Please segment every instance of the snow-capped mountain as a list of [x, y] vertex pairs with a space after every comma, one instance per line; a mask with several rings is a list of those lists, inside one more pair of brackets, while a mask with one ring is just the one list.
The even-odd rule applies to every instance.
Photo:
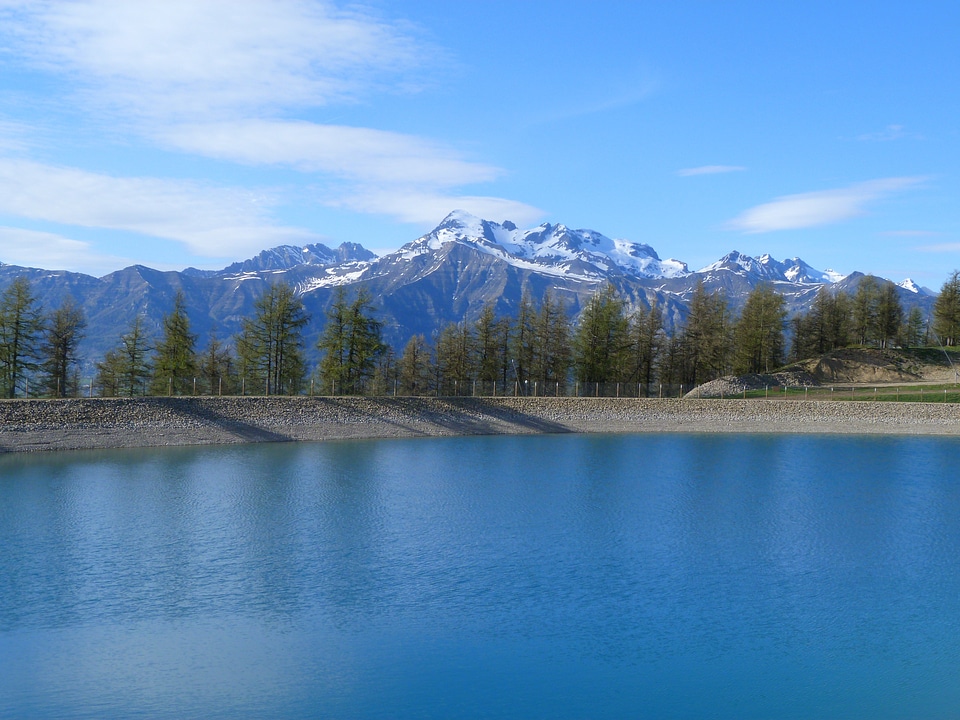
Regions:
[[935, 293], [929, 289], [918, 285], [910, 278], [907, 278], [896, 285], [904, 290], [915, 295], [928, 296], [935, 296]]
[[615, 273], [643, 278], [681, 277], [690, 274], [686, 263], [671, 259], [662, 260], [649, 245], [609, 238], [595, 231], [583, 229], [573, 230], [563, 225], [543, 224], [531, 230], [520, 230], [511, 222], [497, 223], [481, 219], [462, 211], [454, 211], [436, 229], [400, 249], [401, 256], [408, 259], [437, 250], [450, 243], [456, 243], [479, 250], [515, 267], [557, 277], [594, 281], [606, 278]]
[[221, 270], [213, 271], [203, 271], [189, 268], [183, 272], [197, 276], [208, 277], [246, 273], [287, 270], [300, 266], [327, 267], [346, 263], [370, 261], [376, 258], [375, 254], [355, 243], [342, 243], [337, 249], [332, 249], [321, 243], [298, 246], [283, 245], [263, 251], [253, 258], [234, 263]]
[[[224, 340], [236, 333], [269, 282], [285, 281], [295, 288], [312, 318], [304, 344], [310, 352], [324, 323], [323, 318], [339, 287], [362, 288], [369, 292], [383, 322], [386, 340], [399, 349], [414, 333], [430, 337], [449, 322], [473, 321], [488, 303], [500, 314], [514, 316], [524, 294], [538, 304], [548, 292], [575, 317], [600, 287], [612, 284], [629, 309], [656, 304], [664, 314], [668, 330], [684, 322], [687, 304], [697, 284], [725, 296], [733, 312], [737, 312], [758, 282], [768, 282], [785, 298], [789, 313], [803, 312], [825, 284], [844, 292], [855, 292], [862, 275], [817, 270], [796, 256], [780, 262], [767, 254], [754, 258], [734, 251], [694, 273], [680, 260], [664, 259], [648, 244], [610, 238], [596, 231], [549, 224], [522, 231], [509, 221], [497, 223], [457, 211], [447, 216], [434, 230], [380, 258], [358, 244], [346, 243], [335, 249], [322, 245], [279, 246], [217, 271], [162, 272], [136, 265], [98, 279], [86, 275], [0, 265], [0, 292], [16, 277], [26, 276], [48, 310], [70, 295], [83, 307], [89, 321], [84, 353], [95, 360], [114, 345], [138, 315], [146, 320], [148, 329], [157, 334], [178, 290], [184, 293], [193, 328], [202, 346], [212, 332]], [[904, 307], [919, 306], [928, 314], [935, 294], [907, 280], [897, 286]]]
[[818, 271], [798, 257], [789, 258], [781, 262], [766, 254], [755, 258], [733, 251], [716, 262], [698, 270], [697, 274], [706, 275], [724, 270], [744, 275], [758, 281], [777, 281], [801, 284], [820, 284], [836, 282], [845, 277], [830, 270], [826, 271]]

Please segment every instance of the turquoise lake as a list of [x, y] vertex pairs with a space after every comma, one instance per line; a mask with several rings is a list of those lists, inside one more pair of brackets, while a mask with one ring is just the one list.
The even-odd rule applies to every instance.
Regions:
[[664, 434], [660, 435], [496, 437], [239, 446], [0, 457], [0, 718], [956, 718], [960, 704], [960, 440], [938, 438]]

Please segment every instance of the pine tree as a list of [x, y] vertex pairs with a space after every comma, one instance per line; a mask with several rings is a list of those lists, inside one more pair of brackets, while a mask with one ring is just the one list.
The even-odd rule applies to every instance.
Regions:
[[572, 360], [572, 353], [570, 343], [570, 325], [565, 308], [561, 302], [554, 299], [550, 293], [546, 292], [534, 319], [532, 350], [530, 361], [530, 375], [535, 384], [534, 389], [539, 394], [545, 393], [547, 385], [553, 385], [558, 392], [565, 385]]
[[877, 301], [876, 324], [876, 335], [881, 347], [885, 348], [899, 335], [904, 317], [902, 306], [900, 302], [896, 287], [892, 282], [886, 281], [881, 287]]
[[905, 347], [919, 347], [924, 341], [925, 328], [923, 316], [921, 309], [915, 306], [910, 311], [901, 328], [901, 344]]
[[38, 367], [39, 345], [43, 328], [43, 316], [39, 304], [32, 291], [29, 281], [24, 277], [18, 277], [0, 295], [0, 392], [4, 397], [13, 398], [22, 388], [26, 394], [26, 380]]
[[493, 304], [488, 302], [483, 308], [480, 315], [474, 325], [473, 332], [475, 340], [476, 356], [476, 377], [479, 382], [489, 384], [497, 381], [500, 367], [498, 348], [499, 342], [498, 321], [496, 317]]
[[734, 331], [734, 351], [735, 359], [734, 370], [738, 373], [767, 373], [782, 364], [784, 355], [784, 329], [786, 314], [784, 298], [765, 283], [759, 283], [749, 295], [740, 318], [736, 324]]
[[720, 292], [707, 293], [702, 281], [698, 281], [690, 301], [687, 320], [681, 335], [683, 346], [681, 354], [684, 366], [679, 381], [686, 385], [697, 385], [720, 377], [728, 370], [731, 347], [731, 326], [730, 315], [726, 300]]
[[880, 297], [880, 285], [875, 277], [870, 275], [862, 277], [853, 298], [853, 321], [857, 344], [864, 346], [873, 341], [879, 339], [878, 322], [878, 309]]
[[352, 302], [347, 301], [345, 289], [340, 287], [327, 314], [327, 322], [318, 343], [318, 349], [324, 354], [320, 366], [321, 385], [342, 394], [355, 394], [363, 392], [376, 371], [378, 359], [386, 347], [382, 341], [382, 324], [373, 317], [374, 310], [370, 293], [362, 288]]
[[629, 333], [629, 350], [631, 358], [629, 380], [641, 384], [645, 395], [649, 394], [650, 387], [653, 381], [661, 349], [664, 342], [663, 317], [658, 305], [655, 300], [651, 307], [647, 309], [641, 306], [630, 318]]
[[309, 320], [302, 302], [287, 283], [281, 282], [270, 285], [255, 303], [255, 316], [244, 320], [241, 332], [237, 339], [237, 353], [242, 372], [243, 385], [249, 393], [256, 388], [262, 387], [265, 394], [294, 394], [299, 391], [305, 372], [303, 353], [302, 330]]
[[123, 395], [128, 396], [143, 395], [151, 375], [151, 368], [149, 362], [150, 343], [144, 329], [142, 317], [137, 315], [128, 332], [121, 337], [119, 346], [107, 352], [102, 361], [97, 363], [97, 384], [102, 395], [107, 396]]
[[619, 380], [618, 374], [622, 369], [628, 344], [627, 339], [628, 320], [625, 316], [623, 302], [617, 295], [613, 286], [607, 285], [604, 289], [594, 295], [584, 309], [573, 337], [573, 363], [577, 379], [581, 382], [600, 383]]
[[182, 291], [178, 291], [175, 296], [173, 310], [162, 319], [162, 337], [156, 347], [153, 362], [153, 370], [152, 393], [157, 394], [189, 394], [193, 392], [193, 388], [198, 372], [195, 350], [196, 336], [191, 333], [189, 317], [186, 312], [185, 297]]
[[60, 307], [50, 314], [45, 323], [41, 352], [45, 391], [48, 395], [59, 398], [75, 396], [79, 391], [77, 369], [78, 362], [77, 349], [87, 323], [83, 311], [71, 298], [66, 298]]
[[199, 377], [201, 381], [202, 392], [210, 395], [233, 394], [238, 390], [236, 386], [236, 369], [234, 359], [229, 347], [219, 340], [215, 333], [211, 333], [207, 346], [199, 355], [197, 359]]
[[430, 350], [423, 335], [418, 334], [411, 337], [405, 347], [398, 364], [398, 371], [401, 394], [419, 396], [429, 394], [432, 372], [432, 366], [430, 360]]
[[438, 390], [440, 395], [456, 395], [465, 393], [473, 376], [474, 340], [469, 326], [465, 323], [450, 323], [441, 330], [436, 342], [436, 369], [438, 380]]
[[943, 285], [934, 305], [933, 314], [933, 329], [943, 345], [952, 346], [960, 344], [960, 271], [954, 270]]

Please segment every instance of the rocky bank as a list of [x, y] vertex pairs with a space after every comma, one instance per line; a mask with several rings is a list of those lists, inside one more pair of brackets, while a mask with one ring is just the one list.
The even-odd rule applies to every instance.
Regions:
[[8, 452], [260, 442], [317, 441], [336, 439], [501, 434], [595, 432], [713, 432], [868, 433], [960, 435], [960, 405], [947, 403], [892, 403], [861, 401], [834, 402], [822, 401], [569, 398], [405, 398], [235, 397], [227, 398], [178, 398], [19, 400], [0, 401], [0, 452]]

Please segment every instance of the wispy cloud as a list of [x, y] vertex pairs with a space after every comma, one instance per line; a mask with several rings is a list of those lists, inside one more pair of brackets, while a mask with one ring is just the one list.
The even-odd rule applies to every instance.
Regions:
[[761, 233], [826, 225], [849, 219], [864, 214], [867, 205], [893, 193], [914, 186], [925, 179], [918, 177], [900, 177], [873, 180], [841, 188], [783, 196], [749, 209], [727, 223], [724, 229], [741, 231], [747, 233]]
[[426, 48], [407, 31], [359, 10], [339, 10], [333, 3], [293, 0], [79, 0], [67, 3], [48, 0], [0, 4], [0, 20], [7, 30], [0, 33], [7, 45], [34, 67], [69, 75], [88, 100], [139, 116], [164, 118], [317, 106], [351, 100], [371, 88], [406, 82], [405, 73], [420, 66]]
[[934, 231], [920, 230], [896, 230], [892, 231], [885, 231], [880, 234], [887, 236], [902, 237], [932, 237], [941, 235], [942, 233]]
[[213, 257], [233, 256], [238, 252], [256, 251], [272, 244], [296, 243], [318, 239], [312, 232], [271, 223], [269, 211], [277, 199], [266, 195], [213, 187], [194, 182], [143, 178], [121, 178], [22, 160], [0, 160], [0, 213], [65, 225], [127, 231], [183, 243], [192, 253]]
[[0, 227], [0, 261], [8, 264], [49, 269], [67, 269], [99, 276], [117, 268], [134, 264], [132, 259], [98, 254], [93, 248], [90, 243], [69, 238], [58, 234], [11, 227]]
[[696, 167], [677, 170], [675, 174], [682, 177], [719, 174], [744, 171], [748, 168], [742, 166], [724, 165], [707, 165]]
[[332, 174], [338, 177], [367, 182], [406, 183], [449, 186], [491, 181], [503, 174], [502, 170], [489, 165], [466, 161], [453, 148], [416, 136], [366, 128], [325, 125], [299, 121], [260, 120], [243, 120], [231, 122], [170, 126], [158, 136], [171, 146], [196, 154], [252, 165], [286, 165], [303, 171]]
[[[456, 149], [424, 137], [370, 128], [318, 124], [289, 118], [312, 108], [355, 102], [377, 93], [415, 91], [446, 63], [446, 52], [421, 38], [414, 26], [382, 18], [358, 5], [345, 6], [330, 0], [79, 0], [73, 2], [0, 0], [0, 45], [8, 49], [0, 61], [68, 80], [78, 112], [97, 119], [112, 133], [119, 127], [162, 147], [239, 164], [285, 166], [314, 175], [308, 181], [327, 190], [315, 200], [325, 205], [388, 215], [404, 221], [437, 221], [458, 205], [441, 206], [444, 201], [458, 202], [461, 194], [481, 205], [477, 197], [463, 193], [461, 188], [494, 181], [505, 173], [501, 168], [465, 158]], [[155, 208], [132, 201], [122, 224], [127, 229], [179, 239], [196, 252], [218, 255], [226, 242], [244, 244], [244, 228], [250, 228], [260, 245], [299, 231], [266, 225], [239, 199], [243, 193], [206, 189], [196, 197], [211, 200], [210, 206], [190, 207], [191, 192]], [[126, 194], [177, 194], [168, 184], [146, 178], [115, 180]], [[517, 217], [531, 217], [533, 208], [507, 199], [485, 198], [483, 204], [518, 209]], [[217, 217], [217, 208], [240, 206], [234, 226]], [[117, 227], [115, 218], [85, 219], [77, 224]], [[162, 221], [164, 208], [176, 209], [181, 218]], [[187, 212], [198, 213], [197, 227], [188, 227]], [[91, 205], [109, 215], [102, 200]], [[200, 230], [208, 222], [220, 230]], [[134, 206], [146, 214], [134, 219]], [[39, 203], [28, 216], [40, 214]], [[49, 207], [47, 216], [60, 212]]]
[[857, 141], [872, 142], [888, 142], [906, 138], [918, 139], [922, 137], [916, 133], [906, 131], [905, 126], [897, 124], [892, 124], [887, 126], [882, 130], [875, 132], [867, 133], [857, 136]]
[[512, 221], [522, 225], [532, 224], [544, 216], [544, 211], [526, 204], [502, 198], [478, 196], [460, 196], [438, 192], [411, 191], [400, 188], [369, 188], [353, 193], [347, 193], [326, 202], [328, 206], [346, 208], [360, 212], [388, 215], [402, 222], [424, 225], [435, 223], [453, 209], [462, 209], [479, 217]]
[[949, 253], [960, 252], [960, 243], [956, 242], [949, 243], [943, 243], [916, 247], [915, 250], [923, 252], [934, 253]]

